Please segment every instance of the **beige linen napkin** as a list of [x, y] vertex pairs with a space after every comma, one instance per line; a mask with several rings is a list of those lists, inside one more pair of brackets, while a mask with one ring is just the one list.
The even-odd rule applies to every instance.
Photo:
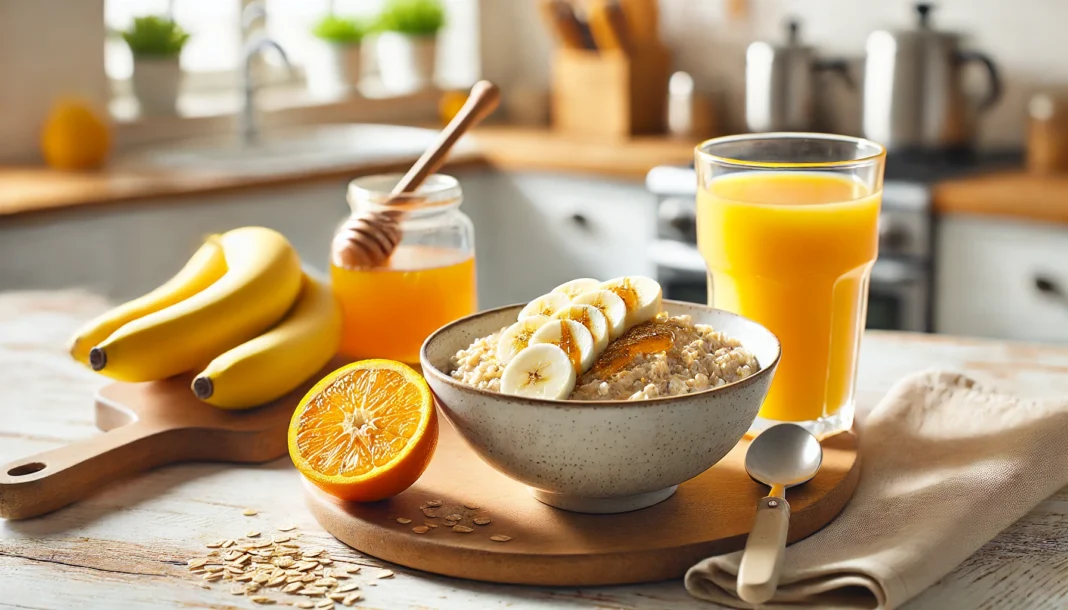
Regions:
[[[900, 382], [868, 417], [859, 433], [862, 473], [855, 494], [842, 513], [823, 530], [787, 548], [778, 593], [764, 608], [888, 609], [897, 607], [943, 577], [977, 549], [1068, 483], [1068, 401], [1031, 401], [1000, 394], [956, 373], [931, 372], [914, 375]], [[749, 608], [734, 593], [741, 552], [704, 560], [689, 570], [684, 582], [691, 595], [727, 606]]]

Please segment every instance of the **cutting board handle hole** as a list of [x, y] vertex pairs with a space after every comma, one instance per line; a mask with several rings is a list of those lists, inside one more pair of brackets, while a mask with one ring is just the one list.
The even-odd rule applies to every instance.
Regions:
[[46, 464], [39, 462], [33, 462], [17, 466], [7, 471], [8, 475], [13, 477], [24, 476], [38, 472], [46, 468]]

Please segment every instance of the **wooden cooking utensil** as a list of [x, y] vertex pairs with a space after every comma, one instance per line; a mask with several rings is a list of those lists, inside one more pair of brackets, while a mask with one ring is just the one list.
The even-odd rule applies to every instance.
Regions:
[[[400, 219], [404, 213], [398, 206], [398, 210], [369, 211], [351, 216], [336, 234], [331, 246], [332, 261], [337, 265], [349, 269], [382, 266], [389, 258], [401, 240]], [[383, 204], [388, 207], [392, 203], [404, 203], [401, 196], [416, 191], [426, 179], [441, 168], [453, 146], [469, 129], [476, 125], [496, 109], [500, 99], [499, 89], [488, 81], [479, 81], [472, 89], [468, 99], [435, 141], [423, 154], [395, 186], [391, 193], [392, 198]]]
[[584, 49], [586, 44], [581, 26], [570, 4], [564, 0], [542, 0], [538, 6], [543, 20], [550, 31], [562, 47], [572, 49]]
[[659, 12], [657, 0], [620, 0], [620, 4], [633, 44], [638, 47], [650, 45], [656, 43], [659, 38]]
[[343, 363], [339, 360], [331, 363], [302, 387], [275, 402], [252, 410], [232, 411], [217, 408], [198, 400], [190, 390], [191, 376], [182, 376], [156, 382], [138, 383], [114, 383], [101, 388], [96, 397], [95, 423], [105, 433], [0, 466], [0, 519], [23, 519], [42, 515], [77, 501], [117, 479], [167, 464], [185, 461], [264, 462], [287, 455], [287, 431], [292, 413], [299, 401], [317, 380]]
[[618, 4], [611, 0], [589, 0], [587, 7], [587, 18], [591, 34], [598, 49], [604, 51], [628, 51], [630, 47], [629, 34], [624, 16]]

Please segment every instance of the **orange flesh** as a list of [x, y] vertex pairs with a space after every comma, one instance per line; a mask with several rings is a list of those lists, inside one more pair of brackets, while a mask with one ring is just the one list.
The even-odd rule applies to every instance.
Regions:
[[366, 369], [356, 370], [339, 378], [310, 400], [300, 415], [296, 445], [307, 464], [319, 473], [330, 476], [353, 477], [363, 475], [386, 464], [403, 451], [417, 429], [422, 414], [420, 406], [424, 400], [417, 387], [410, 383], [397, 371]]
[[655, 354], [669, 350], [674, 346], [675, 335], [670, 325], [663, 322], [647, 322], [632, 328], [610, 344], [598, 359], [591, 370], [591, 376], [602, 380], [618, 372], [624, 368], [639, 355]]

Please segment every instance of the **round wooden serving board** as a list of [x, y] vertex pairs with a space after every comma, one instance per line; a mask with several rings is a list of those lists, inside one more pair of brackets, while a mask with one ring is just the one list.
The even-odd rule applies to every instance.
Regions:
[[[743, 439], [720, 463], [680, 486], [671, 498], [654, 506], [625, 514], [597, 515], [566, 512], [537, 502], [523, 485], [502, 475], [483, 462], [442, 417], [439, 445], [428, 469], [410, 489], [388, 500], [365, 504], [344, 502], [325, 494], [305, 480], [305, 499], [312, 514], [331, 535], [360, 551], [401, 565], [443, 575], [485, 581], [533, 585], [586, 586], [653, 581], [681, 577], [689, 567], [703, 558], [743, 548], [758, 502], [768, 490], [750, 479], [742, 466], [748, 441]], [[837, 516], [852, 495], [860, 475], [855, 434], [844, 433], [823, 441], [824, 457], [821, 470], [811, 482], [786, 492], [792, 510], [788, 540], [792, 542], [813, 534]], [[445, 515], [462, 514], [461, 524], [474, 528], [471, 533], [458, 533], [441, 524]], [[427, 518], [421, 509], [430, 500], [441, 500], [442, 507], [430, 509], [436, 518]], [[440, 524], [422, 535], [411, 530], [426, 521]], [[476, 516], [490, 517], [491, 523], [480, 527], [471, 521]], [[508, 543], [491, 541], [493, 534], [513, 537]], [[396, 518], [412, 520], [401, 525]]]

